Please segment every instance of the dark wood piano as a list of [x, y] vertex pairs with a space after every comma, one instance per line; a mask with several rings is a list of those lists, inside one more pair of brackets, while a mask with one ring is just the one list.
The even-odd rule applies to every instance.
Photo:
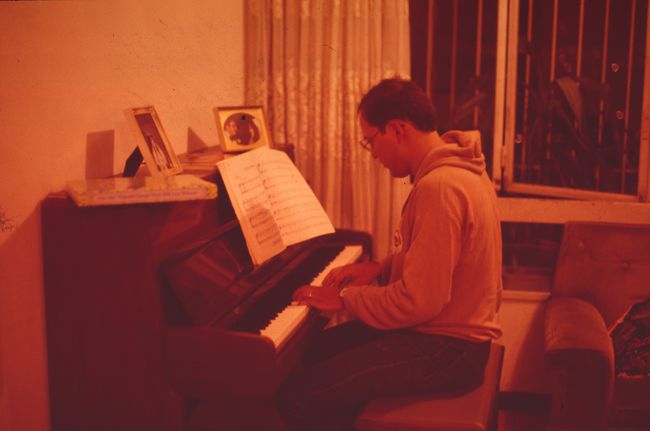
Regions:
[[42, 203], [43, 261], [52, 431], [127, 430], [178, 431], [192, 429], [193, 415], [203, 404], [227, 397], [266, 397], [272, 395], [295, 363], [309, 338], [327, 322], [313, 310], [299, 311], [291, 328], [280, 329], [280, 340], [260, 333], [288, 305], [293, 289], [312, 280], [343, 250], [362, 249], [361, 260], [370, 256], [370, 237], [363, 232], [341, 231], [295, 245], [257, 268], [250, 263], [241, 234], [225, 190], [221, 185], [217, 200], [122, 206], [79, 208], [63, 193], [49, 195]]

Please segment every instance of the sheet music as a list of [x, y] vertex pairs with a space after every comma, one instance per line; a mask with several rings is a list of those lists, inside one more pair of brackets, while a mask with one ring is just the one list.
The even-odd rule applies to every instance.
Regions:
[[219, 162], [218, 166], [242, 229], [253, 263], [258, 264], [272, 257], [290, 245], [321, 235], [334, 232], [334, 228], [320, 203], [294, 164], [284, 152], [262, 147]]

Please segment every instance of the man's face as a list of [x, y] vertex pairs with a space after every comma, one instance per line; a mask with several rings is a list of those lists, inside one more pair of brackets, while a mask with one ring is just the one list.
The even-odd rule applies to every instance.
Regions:
[[237, 125], [235, 121], [231, 120], [226, 123], [225, 129], [228, 134], [231, 135], [231, 136], [236, 134], [237, 132]]
[[378, 128], [367, 123], [363, 115], [359, 115], [360, 126], [364, 137], [371, 142], [371, 153], [374, 158], [379, 160], [382, 165], [390, 171], [391, 176], [400, 178], [410, 175], [410, 168], [401, 153], [401, 147], [394, 130], [392, 126], [387, 125], [384, 133]]

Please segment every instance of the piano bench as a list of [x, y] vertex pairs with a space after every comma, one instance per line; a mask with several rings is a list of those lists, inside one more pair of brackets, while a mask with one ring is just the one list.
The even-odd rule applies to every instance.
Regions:
[[373, 400], [367, 404], [355, 422], [355, 429], [359, 431], [496, 431], [497, 429], [499, 383], [503, 361], [504, 347], [494, 342], [491, 346], [490, 354], [485, 370], [484, 381], [480, 386], [469, 392], [454, 396], [435, 394]]

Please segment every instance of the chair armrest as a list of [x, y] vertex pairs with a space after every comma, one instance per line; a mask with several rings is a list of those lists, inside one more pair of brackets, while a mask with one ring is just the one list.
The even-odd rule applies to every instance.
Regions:
[[611, 340], [602, 316], [592, 304], [586, 301], [574, 298], [560, 297], [562, 298], [551, 298], [547, 303], [545, 317], [545, 349], [547, 354], [557, 350], [574, 349], [592, 350], [599, 353], [613, 361], [613, 352]]
[[579, 299], [562, 297], [548, 300], [545, 317], [545, 360], [550, 374], [552, 395], [551, 406], [551, 426], [575, 426], [593, 430], [606, 430], [608, 405], [612, 395], [614, 368], [613, 346], [602, 316], [594, 306], [588, 302]]

